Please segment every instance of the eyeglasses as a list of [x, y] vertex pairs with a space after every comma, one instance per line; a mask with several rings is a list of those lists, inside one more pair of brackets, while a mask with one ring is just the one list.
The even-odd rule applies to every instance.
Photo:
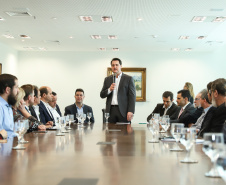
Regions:
[[195, 98], [195, 101], [200, 100], [200, 98]]

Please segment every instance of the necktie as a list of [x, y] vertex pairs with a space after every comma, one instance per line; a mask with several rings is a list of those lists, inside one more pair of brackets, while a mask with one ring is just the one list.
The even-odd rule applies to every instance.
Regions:
[[182, 107], [179, 113], [178, 118], [180, 117], [183, 111], [183, 109]]
[[205, 115], [205, 112], [202, 113], [202, 114], [198, 119], [195, 124], [197, 129], [201, 129], [202, 123], [204, 119]]

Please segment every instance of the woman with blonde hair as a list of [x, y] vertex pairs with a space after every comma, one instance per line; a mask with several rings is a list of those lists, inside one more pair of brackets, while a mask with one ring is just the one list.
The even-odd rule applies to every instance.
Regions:
[[189, 82], [186, 82], [183, 89], [185, 90], [189, 90], [191, 96], [190, 101], [192, 104], [193, 104], [195, 96], [194, 93], [193, 89], [193, 85]]
[[44, 125], [35, 118], [28, 113], [25, 108], [25, 103], [23, 97], [24, 99], [25, 94], [24, 90], [21, 88], [19, 88], [19, 92], [17, 96], [17, 101], [13, 107], [14, 121], [14, 122], [23, 119], [27, 119], [29, 120], [29, 124], [30, 128], [29, 128], [28, 132], [30, 132], [34, 130], [46, 130], [46, 129], [45, 125]]

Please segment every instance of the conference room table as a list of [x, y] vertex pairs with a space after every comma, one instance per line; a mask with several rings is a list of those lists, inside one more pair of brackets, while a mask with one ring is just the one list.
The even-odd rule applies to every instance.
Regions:
[[[17, 146], [17, 138], [9, 139], [7, 143], [1, 144], [0, 153], [0, 185], [38, 185], [42, 184], [55, 185], [67, 185], [71, 184], [80, 185], [144, 185], [148, 184], [159, 185], [216, 185], [225, 184], [221, 178], [213, 178], [205, 177], [204, 173], [210, 170], [211, 166], [210, 160], [202, 151], [202, 144], [197, 144], [192, 148], [191, 155], [192, 158], [198, 160], [198, 163], [193, 164], [181, 163], [180, 161], [186, 156], [186, 152], [173, 152], [169, 150], [175, 145], [175, 142], [169, 142], [149, 143], [151, 136], [146, 124], [119, 125], [111, 124], [106, 125], [101, 123], [94, 123], [96, 124], [87, 125], [83, 128], [74, 124], [71, 125], [71, 130], [63, 136], [56, 136], [57, 130], [46, 131], [47, 133], [26, 133], [24, 138], [30, 142], [25, 144], [26, 150], [12, 150], [12, 146]], [[181, 149], [185, 147], [180, 144]]]

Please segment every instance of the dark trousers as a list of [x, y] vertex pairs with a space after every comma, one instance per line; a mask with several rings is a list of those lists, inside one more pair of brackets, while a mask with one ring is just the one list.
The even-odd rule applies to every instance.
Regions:
[[127, 119], [128, 118], [123, 117], [120, 112], [119, 109], [119, 107], [114, 105], [112, 106], [111, 107], [110, 112], [110, 116], [108, 120], [109, 123], [124, 122], [128, 122]]

